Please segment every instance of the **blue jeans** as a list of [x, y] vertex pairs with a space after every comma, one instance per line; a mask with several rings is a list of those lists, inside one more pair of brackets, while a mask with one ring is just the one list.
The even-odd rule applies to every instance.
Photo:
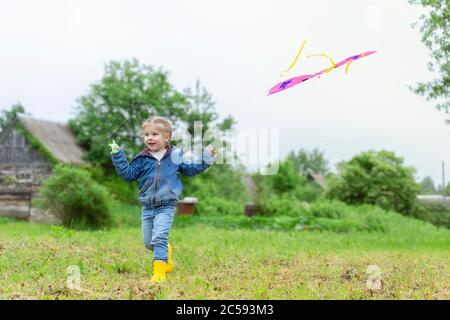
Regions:
[[161, 206], [155, 208], [143, 207], [142, 212], [142, 228], [144, 245], [146, 249], [154, 251], [154, 260], [161, 260], [167, 262], [168, 260], [168, 235], [172, 225], [175, 212], [175, 206]]

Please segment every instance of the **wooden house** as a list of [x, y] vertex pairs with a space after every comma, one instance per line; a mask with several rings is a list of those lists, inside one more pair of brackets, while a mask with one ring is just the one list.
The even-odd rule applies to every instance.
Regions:
[[37, 119], [29, 116], [19, 115], [9, 121], [0, 133], [0, 216], [6, 216], [38, 222], [42, 220], [54, 220], [51, 216], [47, 216], [43, 213], [31, 207], [31, 200], [42, 182], [52, 174], [52, 165], [59, 163], [82, 164], [86, 162], [82, 159], [83, 149], [77, 145], [75, 137], [67, 124], [58, 122]]
[[325, 189], [326, 191], [327, 187], [325, 176], [309, 171], [307, 174], [307, 179], [309, 182], [313, 182], [320, 186], [324, 191]]

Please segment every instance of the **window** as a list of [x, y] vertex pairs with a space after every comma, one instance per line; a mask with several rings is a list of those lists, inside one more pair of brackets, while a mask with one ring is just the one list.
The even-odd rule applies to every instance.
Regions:
[[23, 136], [19, 132], [15, 132], [14, 137], [15, 135], [15, 146], [18, 147], [24, 147], [25, 145], [25, 140]]

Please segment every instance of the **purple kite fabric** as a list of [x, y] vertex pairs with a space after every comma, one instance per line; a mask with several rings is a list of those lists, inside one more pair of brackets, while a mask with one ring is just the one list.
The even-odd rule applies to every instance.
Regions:
[[291, 78], [285, 81], [279, 83], [274, 86], [270, 90], [268, 94], [269, 95], [288, 89], [310, 79], [315, 77], [319, 77], [321, 75], [329, 72], [332, 70], [344, 65], [351, 63], [356, 60], [368, 56], [378, 51], [368, 51], [360, 54], [355, 55], [343, 60], [336, 64], [317, 73], [308, 75], [303, 75]]

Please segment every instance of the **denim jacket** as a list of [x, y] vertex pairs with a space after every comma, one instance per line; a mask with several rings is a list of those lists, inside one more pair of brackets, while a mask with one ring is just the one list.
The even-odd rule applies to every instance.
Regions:
[[166, 205], [175, 206], [182, 191], [182, 184], [179, 174], [180, 172], [186, 176], [194, 176], [206, 170], [214, 161], [214, 156], [207, 150], [203, 151], [201, 163], [193, 163], [185, 161], [182, 150], [170, 145], [160, 162], [150, 154], [149, 149], [145, 149], [135, 156], [129, 165], [122, 148], [118, 152], [111, 155], [113, 163], [119, 176], [128, 181], [138, 180], [139, 191], [138, 198], [142, 206], [149, 207], [157, 207]]

